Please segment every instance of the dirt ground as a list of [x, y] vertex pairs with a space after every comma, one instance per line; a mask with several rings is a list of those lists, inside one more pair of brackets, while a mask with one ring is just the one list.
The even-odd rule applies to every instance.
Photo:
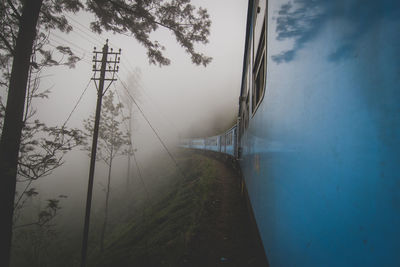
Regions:
[[236, 266], [240, 267], [249, 266], [255, 267], [268, 266], [262, 246], [255, 231], [254, 225], [250, 219], [249, 213], [246, 207], [245, 200], [241, 192], [239, 173], [233, 169], [230, 165], [223, 161], [208, 156], [212, 164], [216, 171], [216, 180], [206, 204], [204, 213], [199, 222], [199, 228], [195, 235], [191, 239], [188, 245], [188, 254], [184, 258], [182, 266]]

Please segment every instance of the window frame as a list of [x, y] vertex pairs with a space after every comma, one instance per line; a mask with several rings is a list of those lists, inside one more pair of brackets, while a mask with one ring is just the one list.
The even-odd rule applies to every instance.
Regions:
[[[263, 22], [263, 26], [261, 31], [261, 35], [259, 39], [259, 43], [257, 46], [257, 50], [256, 55], [254, 61], [252, 72], [252, 89], [251, 104], [252, 118], [258, 109], [264, 98], [266, 89], [267, 71], [267, 17], [268, 9], [266, 7]], [[260, 74], [260, 70], [262, 70], [261, 86], [257, 87], [257, 79]], [[257, 93], [258, 88], [259, 90], [259, 96], [256, 100]], [[268, 4], [268, 0], [266, 3]]]

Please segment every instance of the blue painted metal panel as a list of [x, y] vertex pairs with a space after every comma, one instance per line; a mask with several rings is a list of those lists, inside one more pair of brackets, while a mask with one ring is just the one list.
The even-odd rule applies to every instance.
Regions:
[[205, 149], [206, 145], [205, 147], [205, 139], [203, 138], [200, 138], [196, 139], [192, 139], [191, 141], [190, 148], [201, 149]]
[[291, 1], [269, 0], [269, 8], [267, 56], [268, 60], [266, 93], [263, 101], [242, 137], [243, 157], [241, 164], [254, 213], [271, 266], [400, 266], [400, 43], [400, 1], [344, 0], [329, 1], [315, 0], [297, 0]]

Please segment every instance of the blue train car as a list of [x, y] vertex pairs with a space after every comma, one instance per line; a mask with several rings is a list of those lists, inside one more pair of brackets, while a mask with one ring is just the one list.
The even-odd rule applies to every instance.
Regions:
[[241, 90], [239, 104], [238, 125], [218, 136], [189, 140], [185, 147], [212, 150], [233, 155], [239, 159], [249, 199], [270, 266], [400, 266], [400, 39], [400, 1], [390, 0], [290, 0], [250, 0], [249, 4]]
[[201, 149], [206, 149], [206, 145], [205, 140], [204, 138], [198, 138], [196, 139], [192, 139], [188, 140], [188, 144], [186, 145], [190, 148]]
[[206, 147], [207, 150], [218, 151], [219, 151], [219, 136], [215, 136], [211, 137], [208, 137], [205, 139]]
[[206, 150], [210, 150], [223, 153], [228, 154], [232, 156], [236, 156], [237, 148], [237, 126], [235, 125], [227, 131], [219, 135], [210, 137], [187, 139], [180, 140], [180, 146], [185, 148], [189, 148]]
[[394, 0], [290, 0], [249, 0], [249, 7], [239, 117], [240, 162], [251, 204], [268, 259], [271, 266], [400, 266], [400, 41], [400, 1]]
[[231, 155], [234, 156], [236, 155], [237, 140], [236, 135], [237, 135], [236, 130], [237, 132], [237, 127], [235, 126], [226, 132], [226, 141], [227, 139], [226, 148], [226, 153]]

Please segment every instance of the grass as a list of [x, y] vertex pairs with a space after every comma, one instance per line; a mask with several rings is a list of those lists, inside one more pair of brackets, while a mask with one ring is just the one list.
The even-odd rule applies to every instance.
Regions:
[[111, 266], [177, 266], [182, 265], [192, 236], [194, 236], [198, 228], [198, 222], [203, 214], [206, 203], [211, 193], [211, 189], [215, 181], [215, 170], [210, 160], [199, 155], [187, 154], [179, 159], [183, 164], [184, 178], [177, 172], [171, 180], [171, 186], [159, 192], [155, 200], [142, 201], [141, 213], [134, 215], [130, 221], [124, 224], [116, 225], [111, 233], [107, 237], [105, 249], [102, 255], [92, 253], [90, 259], [90, 266], [102, 267]]

